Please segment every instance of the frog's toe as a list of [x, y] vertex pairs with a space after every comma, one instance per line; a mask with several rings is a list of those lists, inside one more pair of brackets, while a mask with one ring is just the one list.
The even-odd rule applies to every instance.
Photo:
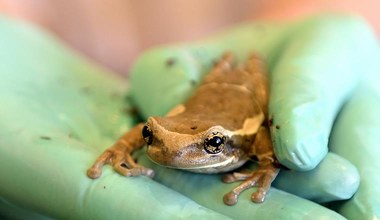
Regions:
[[222, 181], [225, 183], [231, 183], [248, 179], [249, 178], [253, 175], [252, 174], [247, 172], [234, 172], [232, 173], [226, 174], [222, 176]]
[[227, 205], [231, 206], [236, 204], [238, 200], [238, 194], [237, 194], [233, 192], [228, 192], [230, 193], [225, 194], [223, 198], [224, 203]]
[[138, 166], [130, 168], [127, 168], [124, 164], [120, 164], [120, 165], [115, 167], [115, 170], [120, 174], [124, 176], [130, 177], [144, 175], [144, 176], [153, 177], [154, 175], [154, 171], [151, 169], [144, 167]]
[[226, 174], [222, 176], [222, 181], [225, 183], [231, 183], [237, 181], [233, 174]]
[[251, 200], [256, 203], [260, 203], [264, 202], [266, 195], [267, 191], [266, 190], [262, 188], [258, 188], [256, 192], [254, 192], [251, 196]]
[[87, 172], [87, 176], [93, 179], [99, 178], [101, 176], [102, 172], [102, 170], [98, 168], [94, 167], [92, 167], [88, 169]]
[[140, 171], [140, 175], [148, 176], [149, 177], [153, 178], [155, 174], [154, 170], [149, 168], [143, 167], [137, 167], [140, 169], [139, 173]]

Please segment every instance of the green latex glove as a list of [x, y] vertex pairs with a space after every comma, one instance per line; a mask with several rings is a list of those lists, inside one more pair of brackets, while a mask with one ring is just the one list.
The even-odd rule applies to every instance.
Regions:
[[[276, 155], [282, 164], [294, 170], [309, 172], [282, 171], [274, 185], [280, 188], [316, 201], [323, 202], [339, 199], [349, 199], [358, 187], [358, 176], [357, 171], [350, 162], [356, 166], [361, 177], [360, 188], [353, 198], [333, 206], [338, 212], [351, 219], [374, 219], [380, 216], [380, 193], [377, 186], [380, 182], [377, 172], [380, 167], [380, 162], [376, 157], [380, 152], [376, 145], [380, 142], [379, 134], [380, 122], [375, 113], [380, 109], [379, 90], [377, 84], [371, 86], [370, 82], [379, 82], [379, 44], [366, 22], [357, 17], [340, 15], [322, 15], [309, 19], [288, 23], [250, 23], [236, 27], [223, 33], [198, 42], [160, 47], [151, 50], [142, 55], [133, 68], [131, 79], [131, 93], [134, 101], [145, 117], [152, 115], [163, 115], [178, 103], [185, 101], [211, 67], [213, 62], [225, 51], [232, 51], [242, 63], [253, 52], [257, 52], [266, 58], [269, 67], [271, 87], [270, 104], [270, 113], [274, 125], [271, 130]], [[201, 191], [198, 183], [205, 181], [204, 186], [215, 184], [217, 177], [208, 177], [192, 175], [165, 169], [157, 175], [157, 180], [183, 193], [198, 202], [226, 214], [231, 210], [220, 207], [204, 198], [209, 191], [211, 195], [223, 194], [221, 190], [211, 187]], [[278, 192], [273, 190], [265, 203], [248, 209], [273, 204], [272, 196], [276, 197]], [[338, 154], [328, 153], [328, 147]], [[272, 213], [272, 209], [264, 209]], [[263, 216], [255, 212], [259, 218]]]

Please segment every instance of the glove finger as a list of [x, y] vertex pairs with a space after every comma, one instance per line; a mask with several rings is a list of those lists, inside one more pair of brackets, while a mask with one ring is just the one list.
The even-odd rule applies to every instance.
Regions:
[[[330, 147], [332, 151], [350, 160], [357, 168], [361, 176], [361, 180], [359, 189], [353, 198], [335, 208], [349, 219], [380, 219], [380, 190], [378, 186], [380, 182], [379, 169], [380, 171], [380, 163], [379, 159], [380, 151], [379, 145], [380, 141], [380, 119], [378, 115], [380, 111], [380, 89], [378, 85], [372, 86], [364, 85], [347, 105], [341, 113], [334, 127], [331, 137]], [[379, 82], [379, 78], [372, 82]]]
[[291, 170], [281, 170], [273, 185], [275, 187], [309, 200], [320, 203], [347, 199], [351, 198], [358, 188], [360, 182], [360, 178], [357, 170], [353, 164], [336, 154], [329, 152], [319, 165], [313, 170], [305, 172], [298, 172]]
[[343, 104], [351, 94], [357, 84], [359, 76], [361, 63], [358, 59], [358, 51], [360, 47], [360, 54], [365, 54], [365, 47], [361, 48], [371, 35], [365, 35], [371, 32], [366, 23], [359, 19], [350, 17], [329, 17], [325, 19], [311, 20], [300, 26], [298, 30], [289, 41], [279, 57], [273, 69], [271, 76], [270, 116], [273, 122], [271, 129], [275, 152], [280, 162], [291, 169], [303, 171], [314, 169], [325, 156], [328, 150], [328, 141], [332, 125], [338, 112]]

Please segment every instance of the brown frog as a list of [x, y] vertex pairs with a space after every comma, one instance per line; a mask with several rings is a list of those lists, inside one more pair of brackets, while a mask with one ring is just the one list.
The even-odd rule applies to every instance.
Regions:
[[268, 98], [268, 82], [263, 61], [257, 56], [251, 56], [243, 66], [235, 67], [232, 54], [226, 53], [216, 64], [192, 97], [184, 104], [177, 106], [164, 117], [149, 117], [145, 124], [139, 124], [124, 135], [112, 146], [102, 153], [88, 171], [87, 175], [91, 178], [98, 178], [101, 174], [102, 165], [111, 164], [118, 173], [125, 176], [136, 176], [140, 175], [153, 176], [155, 171], [136, 164], [130, 153], [147, 144], [147, 154], [151, 160], [163, 166], [201, 173], [216, 173], [232, 171], [241, 166], [253, 157], [257, 157], [259, 166], [257, 170], [246, 172], [234, 172], [223, 177], [223, 181], [227, 183], [242, 181], [242, 183], [224, 196], [224, 203], [231, 206], [237, 202], [239, 194], [246, 189], [253, 187], [258, 187], [252, 195], [252, 201], [258, 203], [263, 202], [272, 182], [279, 172], [278, 164], [273, 152], [272, 143], [269, 135], [267, 118]]

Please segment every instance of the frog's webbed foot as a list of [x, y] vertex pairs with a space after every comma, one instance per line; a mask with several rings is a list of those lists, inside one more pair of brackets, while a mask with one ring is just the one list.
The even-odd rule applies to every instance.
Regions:
[[145, 143], [141, 133], [144, 124], [140, 123], [134, 127], [121, 138], [111, 147], [106, 150], [99, 156], [91, 167], [87, 171], [87, 176], [93, 179], [100, 177], [102, 173], [102, 167], [107, 164], [113, 166], [114, 170], [120, 174], [124, 176], [136, 176], [143, 175], [153, 177], [154, 173], [153, 169], [146, 168], [139, 165], [135, 162], [130, 153], [137, 149], [142, 147]]
[[258, 170], [249, 172], [236, 172], [229, 174], [224, 175], [222, 179], [224, 183], [230, 183], [244, 180], [241, 184], [223, 196], [223, 200], [225, 204], [229, 205], [233, 205], [237, 203], [240, 193], [249, 188], [253, 187], [257, 187], [257, 190], [253, 193], [251, 197], [252, 201], [256, 203], [260, 203], [264, 201], [267, 193], [270, 188], [272, 182], [280, 170], [271, 164], [269, 165], [259, 167]]
[[141, 166], [137, 164], [129, 153], [125, 153], [125, 151], [119, 148], [115, 147], [111, 147], [101, 154], [94, 163], [87, 171], [87, 176], [93, 179], [100, 177], [102, 173], [102, 167], [106, 164], [112, 165], [115, 171], [124, 176], [136, 176], [143, 175], [153, 177], [155, 172], [151, 169]]

